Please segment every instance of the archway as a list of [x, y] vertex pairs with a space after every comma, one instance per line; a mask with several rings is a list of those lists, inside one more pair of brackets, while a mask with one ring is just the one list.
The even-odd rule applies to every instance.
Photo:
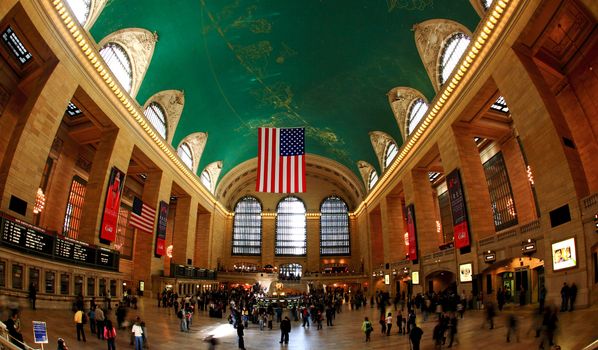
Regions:
[[436, 270], [426, 275], [425, 280], [424, 290], [427, 292], [441, 293], [445, 291], [450, 288], [453, 288], [456, 292], [456, 282], [455, 275], [453, 272], [446, 270]]
[[545, 283], [544, 278], [544, 260], [533, 257], [516, 257], [499, 261], [492, 264], [482, 271], [482, 290], [486, 296], [492, 300], [497, 301], [498, 293], [503, 293], [505, 303], [517, 303], [523, 305], [530, 303], [534, 303], [538, 301], [539, 292]]

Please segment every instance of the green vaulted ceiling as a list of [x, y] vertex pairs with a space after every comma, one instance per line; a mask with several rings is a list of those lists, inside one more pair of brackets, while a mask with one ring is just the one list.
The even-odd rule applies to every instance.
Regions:
[[157, 32], [159, 38], [150, 66], [136, 98], [141, 105], [156, 92], [170, 89], [185, 90], [185, 106], [173, 140], [174, 148], [188, 134], [199, 131], [208, 133], [208, 141], [202, 156], [199, 169], [214, 161], [223, 160], [223, 175], [240, 163], [257, 155], [257, 126], [293, 127], [307, 126], [306, 151], [334, 159], [358, 173], [356, 161], [364, 160], [379, 168], [368, 133], [376, 130], [388, 133], [401, 145], [402, 138], [385, 94], [395, 86], [408, 86], [419, 90], [431, 100], [434, 96], [434, 90], [416, 49], [412, 28], [415, 23], [437, 18], [453, 19], [474, 31], [480, 19], [468, 0], [272, 0], [253, 1], [233, 0], [109, 0], [91, 32], [96, 41], [117, 30], [138, 27]]

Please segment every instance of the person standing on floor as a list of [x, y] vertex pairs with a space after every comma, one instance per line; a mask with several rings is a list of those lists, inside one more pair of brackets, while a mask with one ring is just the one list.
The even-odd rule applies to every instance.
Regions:
[[[103, 328], [103, 338], [106, 339], [107, 343], [108, 350], [113, 350], [117, 349], [115, 347], [116, 331], [111, 321], [107, 319], [105, 326], [101, 327]], [[98, 327], [98, 331], [99, 333], [99, 329]]]
[[393, 318], [392, 319], [392, 315], [390, 312], [387, 314], [386, 321], [386, 335], [389, 336], [391, 335], [392, 322]]
[[140, 319], [138, 317], [137, 319], [133, 326], [131, 331], [134, 335], [134, 344], [135, 350], [142, 350], [143, 348], [143, 329], [140, 323]]
[[281, 322], [280, 326], [281, 332], [281, 339], [279, 343], [282, 344], [283, 342], [288, 345], [289, 339], [289, 334], [291, 331], [291, 323], [289, 318], [285, 317]]
[[99, 307], [96, 307], [95, 315], [96, 327], [97, 335], [98, 339], [104, 339], [104, 331], [105, 319], [105, 315], [102, 308], [98, 306]]
[[561, 298], [562, 300], [561, 307], [560, 311], [567, 311], [569, 298], [570, 291], [569, 287], [565, 281], [561, 290]]
[[36, 310], [36, 301], [37, 289], [32, 281], [29, 286], [28, 293], [28, 297], [31, 303], [31, 306], [33, 310]]
[[569, 296], [570, 306], [569, 311], [573, 311], [576, 298], [577, 294], [577, 288], [575, 283], [572, 283], [572, 284], [569, 290]]
[[238, 344], [238, 348], [244, 350], [245, 350], [244, 343], [244, 330], [243, 323], [241, 322], [239, 322], [237, 326]]
[[547, 290], [545, 286], [542, 286], [539, 292], [539, 314], [543, 314], [542, 313], [544, 309], [545, 301], [547, 293]]
[[77, 312], [75, 313], [74, 317], [74, 321], [76, 325], [77, 339], [79, 341], [81, 341], [81, 337], [85, 343], [86, 339], [84, 329], [84, 318], [86, 318], [86, 316], [84, 312], [79, 308]]
[[452, 311], [449, 321], [448, 325], [448, 329], [450, 341], [448, 347], [449, 348], [451, 348], [454, 341], [456, 345], [457, 344], [459, 343], [457, 335], [457, 331], [458, 321], [456, 314]]
[[373, 326], [368, 317], [366, 317], [365, 316], [364, 321], [362, 324], [362, 330], [365, 334], [366, 336], [365, 341], [367, 342], [371, 341], [371, 334], [373, 330]]
[[415, 350], [419, 350], [420, 348], [420, 342], [423, 335], [423, 330], [416, 325], [414, 324], [410, 332], [409, 333], [409, 337], [412, 345], [412, 349]]

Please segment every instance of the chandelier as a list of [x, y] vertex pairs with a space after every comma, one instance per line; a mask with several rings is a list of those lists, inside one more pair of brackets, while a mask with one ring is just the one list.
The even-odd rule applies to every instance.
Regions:
[[41, 188], [38, 188], [36, 195], [35, 204], [33, 210], [33, 214], [37, 214], [41, 213], [45, 206], [46, 198], [46, 197]]

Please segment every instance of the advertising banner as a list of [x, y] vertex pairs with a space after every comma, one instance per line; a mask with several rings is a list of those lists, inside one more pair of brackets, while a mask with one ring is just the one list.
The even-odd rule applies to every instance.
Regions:
[[165, 248], [167, 220], [169, 207], [169, 205], [164, 201], [160, 201], [159, 206], [157, 229], [155, 248], [155, 256], [160, 257], [166, 254], [166, 246]]
[[466, 204], [458, 168], [456, 169], [446, 176], [446, 180], [449, 194], [453, 223], [455, 248], [462, 248], [470, 246], [470, 237], [468, 229], [468, 225]]
[[107, 189], [106, 197], [100, 230], [100, 241], [103, 243], [113, 242], [116, 238], [117, 226], [122, 191], [124, 186], [125, 174], [114, 166], [111, 171]]

